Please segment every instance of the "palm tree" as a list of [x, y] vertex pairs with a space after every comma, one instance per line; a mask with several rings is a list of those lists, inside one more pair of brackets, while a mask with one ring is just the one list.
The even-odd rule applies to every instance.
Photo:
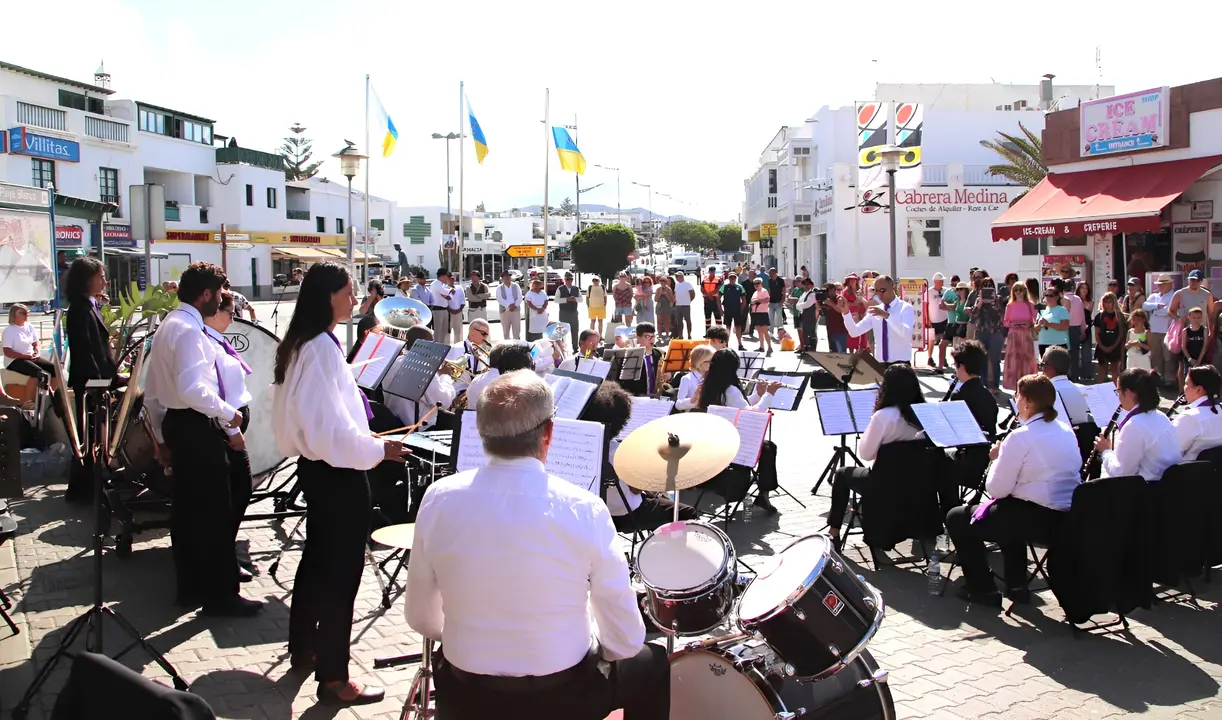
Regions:
[[[1048, 169], [1043, 160], [1041, 137], [1028, 129], [1020, 121], [1019, 126], [1022, 136], [999, 132], [1000, 140], [981, 140], [980, 144], [998, 154], [1005, 163], [988, 166], [988, 172], [1015, 182], [1029, 189], [1039, 183], [1048, 173]], [[1011, 201], [1011, 206], [1027, 193], [1023, 192]]]

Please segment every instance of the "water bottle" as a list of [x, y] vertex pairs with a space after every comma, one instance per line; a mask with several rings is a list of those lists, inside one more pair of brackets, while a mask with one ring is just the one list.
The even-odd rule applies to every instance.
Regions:
[[749, 524], [752, 520], [754, 504], [751, 502], [745, 500], [743, 506], [742, 515], [744, 524]]
[[942, 551], [940, 544], [936, 544], [930, 556], [926, 571], [928, 587], [928, 593], [931, 595], [940, 595], [943, 581], [941, 565]]

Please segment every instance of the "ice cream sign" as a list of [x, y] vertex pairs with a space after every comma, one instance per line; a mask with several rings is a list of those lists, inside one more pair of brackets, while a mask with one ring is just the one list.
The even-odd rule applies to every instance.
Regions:
[[1085, 102], [1080, 105], [1080, 144], [1083, 158], [1168, 146], [1170, 112], [1169, 87], [1145, 91]]

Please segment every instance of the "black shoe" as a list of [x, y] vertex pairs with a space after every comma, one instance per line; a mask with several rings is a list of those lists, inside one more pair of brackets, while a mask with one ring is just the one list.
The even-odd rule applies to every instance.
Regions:
[[239, 581], [243, 583], [251, 582], [254, 578], [254, 574], [247, 569], [239, 565], [238, 573]]
[[1002, 606], [1002, 594], [995, 590], [985, 592], [973, 591], [968, 586], [964, 585], [958, 588], [955, 596], [972, 604], [977, 604], [999, 608]]
[[362, 705], [378, 703], [384, 699], [385, 693], [384, 689], [367, 686], [363, 686], [360, 692], [353, 697], [340, 696], [342, 691], [349, 689], [345, 686], [341, 686], [341, 690], [332, 689], [320, 683], [317, 694], [320, 703], [345, 706]]
[[238, 617], [251, 617], [258, 614], [265, 604], [261, 601], [252, 600], [236, 595], [220, 603], [205, 604], [202, 610], [203, 614], [211, 616]]
[[1031, 592], [1026, 588], [1010, 588], [1005, 593], [1005, 597], [1015, 604], [1030, 604], [1031, 600]]
[[766, 496], [759, 496], [753, 501], [753, 505], [764, 510], [768, 516], [777, 514], [779, 512]]
[[252, 573], [255, 573], [255, 563], [248, 557], [237, 557], [237, 563], [239, 567]]

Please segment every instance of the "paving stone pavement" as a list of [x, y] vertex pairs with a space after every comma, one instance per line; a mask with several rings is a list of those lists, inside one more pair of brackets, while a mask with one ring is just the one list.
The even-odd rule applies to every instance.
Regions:
[[[1008, 619], [997, 612], [930, 595], [921, 568], [885, 566], [877, 571], [854, 545], [845, 555], [869, 581], [885, 593], [888, 615], [869, 649], [889, 674], [898, 718], [1099, 718], [1135, 714], [1156, 718], [1222, 718], [1222, 624], [1218, 618], [1219, 583], [1199, 588], [1200, 607], [1163, 603], [1132, 615], [1130, 633], [1074, 638], [1049, 591]], [[381, 608], [379, 587], [372, 570], [365, 573], [356, 606], [353, 640], [353, 677], [387, 687], [387, 699], [378, 705], [340, 710], [316, 705], [315, 682], [288, 671], [286, 648], [288, 613], [298, 553], [290, 549], [273, 578], [269, 570], [295, 521], [247, 523], [240, 534], [260, 572], [244, 589], [249, 596], [269, 600], [258, 618], [238, 620], [206, 618], [173, 606], [173, 576], [168, 537], [164, 530], [140, 534], [131, 557], [121, 558], [108, 548], [104, 558], [104, 598], [141, 630], [222, 718], [240, 720], [355, 718], [390, 720], [398, 717], [415, 668], [373, 670], [374, 658], [420, 651], [419, 638], [404, 625], [401, 600], [388, 611]], [[91, 511], [64, 505], [61, 485], [33, 489], [11, 505], [20, 525], [18, 537], [0, 547], [0, 584], [13, 600], [22, 635], [0, 639], [0, 714], [6, 717], [31, 679], [63, 637], [64, 627], [88, 607], [92, 592], [92, 559], [86, 548], [92, 531]], [[827, 487], [815, 498], [808, 492], [831, 454], [832, 440], [820, 436], [817, 414], [812, 401], [794, 413], [776, 413], [773, 437], [779, 447], [780, 483], [807, 507], [783, 495], [775, 499], [780, 515], [733, 522], [729, 531], [740, 557], [754, 565], [799, 537], [822, 529], [828, 507]], [[33, 704], [30, 719], [46, 720], [66, 673], [61, 667]], [[163, 682], [168, 676], [137, 649], [122, 658], [127, 664]], [[106, 650], [114, 653], [128, 644], [113, 625], [106, 625]], [[940, 397], [947, 383], [940, 379], [926, 379], [930, 397]], [[794, 363], [792, 353], [777, 353], [773, 363], [784, 368]]]

